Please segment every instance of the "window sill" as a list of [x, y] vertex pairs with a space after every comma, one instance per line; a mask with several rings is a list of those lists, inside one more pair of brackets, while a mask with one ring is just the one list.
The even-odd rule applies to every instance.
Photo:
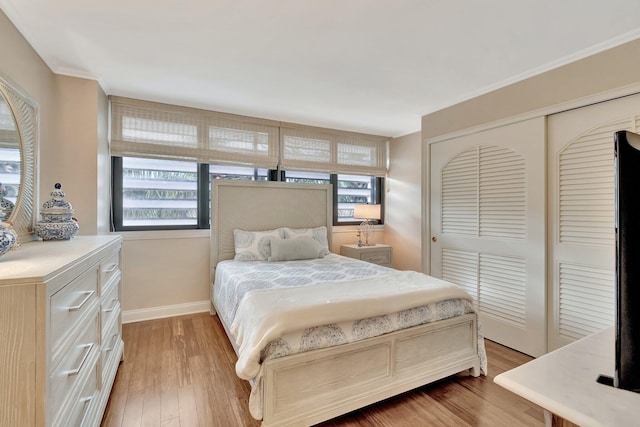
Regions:
[[122, 231], [112, 233], [122, 235], [123, 240], [144, 240], [167, 239], [208, 238], [210, 237], [210, 229], [193, 229], [191, 230], [160, 230], [138, 231]]

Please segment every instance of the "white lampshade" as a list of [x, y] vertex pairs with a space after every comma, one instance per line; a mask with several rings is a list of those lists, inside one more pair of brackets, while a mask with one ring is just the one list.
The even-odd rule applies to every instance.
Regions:
[[354, 219], [374, 219], [378, 220], [381, 219], [381, 205], [377, 204], [358, 204], [354, 206]]

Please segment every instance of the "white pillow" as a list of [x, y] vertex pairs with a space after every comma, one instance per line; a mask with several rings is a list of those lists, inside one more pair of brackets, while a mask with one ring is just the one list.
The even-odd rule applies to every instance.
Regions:
[[327, 226], [318, 226], [320, 227], [308, 228], [302, 228], [296, 229], [288, 228], [284, 228], [284, 239], [293, 239], [303, 237], [311, 237], [320, 244], [322, 250], [321, 252], [322, 256], [328, 255], [330, 253], [328, 245], [327, 232]]
[[237, 229], [233, 230], [235, 254], [234, 260], [239, 261], [256, 261], [267, 260], [271, 254], [271, 245], [270, 243], [272, 239], [283, 239], [284, 235], [283, 228], [263, 231], [249, 231]]
[[302, 260], [320, 258], [324, 257], [321, 246], [317, 241], [310, 237], [299, 237], [301, 238], [279, 240], [281, 239], [271, 239], [271, 255], [268, 259], [269, 262], [280, 261], [285, 261]]

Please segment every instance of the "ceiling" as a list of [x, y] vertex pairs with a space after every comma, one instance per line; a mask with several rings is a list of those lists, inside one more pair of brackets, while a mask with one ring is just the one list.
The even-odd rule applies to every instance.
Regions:
[[291, 122], [397, 137], [420, 130], [420, 116], [640, 37], [640, 1], [636, 0], [316, 0], [0, 0], [0, 7], [54, 73], [96, 79], [109, 94]]

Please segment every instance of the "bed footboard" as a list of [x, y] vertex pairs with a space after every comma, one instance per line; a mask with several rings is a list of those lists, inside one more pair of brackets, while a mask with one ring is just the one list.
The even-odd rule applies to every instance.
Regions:
[[475, 314], [467, 314], [459, 317], [426, 324], [357, 342], [266, 361], [264, 365], [263, 391], [264, 413], [262, 426], [309, 426], [460, 372], [469, 370], [473, 376], [479, 375], [480, 365], [477, 349], [477, 318]]

